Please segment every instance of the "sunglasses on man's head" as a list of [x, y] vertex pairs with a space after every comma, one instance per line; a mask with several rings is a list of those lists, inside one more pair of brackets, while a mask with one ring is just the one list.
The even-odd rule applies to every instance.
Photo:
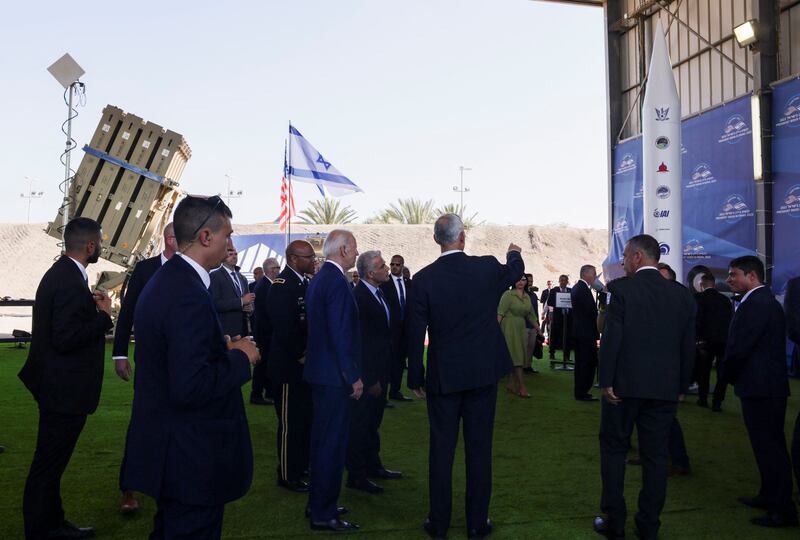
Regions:
[[191, 238], [194, 239], [199, 232], [221, 205], [225, 206], [221, 197], [217, 195], [206, 198], [198, 196], [191, 196], [191, 198], [204, 200], [209, 203], [213, 202], [214, 204], [209, 212], [197, 228], [192, 232]]

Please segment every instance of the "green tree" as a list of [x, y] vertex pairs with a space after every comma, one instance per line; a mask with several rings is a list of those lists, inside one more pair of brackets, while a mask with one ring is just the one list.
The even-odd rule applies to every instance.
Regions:
[[312, 224], [345, 224], [352, 223], [356, 218], [356, 212], [348, 205], [342, 205], [340, 201], [326, 197], [323, 199], [309, 202], [309, 207], [299, 212], [298, 215], [301, 223]]
[[432, 199], [425, 201], [414, 198], [398, 199], [397, 204], [391, 203], [388, 208], [377, 215], [381, 218], [388, 221], [381, 221], [383, 222], [403, 224], [423, 224], [432, 223], [437, 217], [434, 210], [434, 202]]
[[436, 209], [435, 213], [437, 218], [442, 215], [449, 213], [460, 215], [465, 228], [468, 229], [484, 223], [483, 220], [478, 221], [478, 213], [468, 214], [466, 205], [464, 205], [463, 210], [458, 204], [450, 203]]

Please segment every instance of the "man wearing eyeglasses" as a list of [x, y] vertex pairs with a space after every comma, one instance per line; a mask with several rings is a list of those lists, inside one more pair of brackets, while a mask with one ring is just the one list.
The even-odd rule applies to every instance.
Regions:
[[390, 382], [388, 392], [388, 398], [397, 401], [414, 401], [409, 397], [403, 396], [400, 390], [403, 372], [406, 367], [407, 345], [407, 308], [411, 282], [403, 278], [404, 258], [400, 255], [393, 255], [390, 261], [390, 280], [380, 285], [390, 307], [392, 314], [392, 349], [390, 367]]
[[214, 270], [210, 273], [211, 283], [211, 292], [225, 334], [231, 337], [250, 335], [248, 315], [253, 311], [254, 294], [248, 291], [246, 278], [242, 275], [238, 266], [238, 253], [232, 245], [228, 251], [228, 255], [219, 268]]
[[224, 504], [246, 495], [251, 483], [253, 466], [252, 448], [241, 388], [250, 378], [250, 365], [259, 362], [260, 356], [254, 343], [247, 339], [226, 341], [209, 290], [211, 282], [209, 271], [221, 265], [231, 247], [231, 212], [220, 198], [186, 197], [174, 212], [174, 229], [180, 251], [159, 270], [141, 293], [134, 318], [137, 333], [135, 385], [132, 413], [126, 445], [126, 457], [121, 480], [123, 485], [153, 497], [158, 505], [150, 538], [217, 539], [221, 537]]

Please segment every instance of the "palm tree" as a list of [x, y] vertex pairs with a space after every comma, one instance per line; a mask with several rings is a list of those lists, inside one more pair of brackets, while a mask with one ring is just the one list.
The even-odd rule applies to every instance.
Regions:
[[321, 200], [312, 201], [308, 204], [311, 206], [297, 213], [301, 223], [312, 224], [345, 224], [353, 222], [356, 218], [356, 212], [348, 205], [342, 206], [340, 201], [326, 197]]
[[379, 214], [379, 218], [387, 220], [389, 223], [410, 224], [421, 224], [432, 223], [437, 217], [434, 211], [434, 202], [432, 199], [424, 201], [414, 198], [398, 199], [397, 204], [391, 203], [388, 208]]
[[385, 209], [380, 211], [375, 215], [365, 220], [364, 223], [369, 224], [393, 224], [397, 223], [392, 214], [389, 210]]
[[468, 216], [466, 204], [462, 209], [459, 204], [450, 203], [436, 209], [435, 213], [437, 217], [448, 213], [456, 214], [460, 216], [465, 228], [468, 229], [484, 223], [483, 219], [479, 222], [477, 218], [478, 212]]

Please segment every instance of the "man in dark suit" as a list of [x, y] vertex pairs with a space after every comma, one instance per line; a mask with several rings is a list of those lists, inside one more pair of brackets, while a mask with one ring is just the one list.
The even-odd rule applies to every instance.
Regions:
[[181, 201], [174, 212], [174, 229], [180, 252], [163, 265], [142, 291], [136, 308], [134, 320], [137, 336], [134, 397], [122, 481], [124, 485], [153, 497], [158, 504], [150, 539], [182, 538], [203, 539], [220, 539], [225, 504], [242, 496], [248, 491], [252, 478], [252, 446], [240, 387], [250, 379], [250, 365], [260, 359], [257, 347], [248, 338], [226, 342], [209, 289], [211, 282], [208, 272], [219, 265], [227, 256], [231, 243], [231, 212], [219, 197], [203, 198], [190, 196]]
[[410, 290], [411, 280], [407, 280], [403, 277], [404, 259], [401, 255], [395, 255], [391, 258], [389, 267], [391, 275], [388, 280], [380, 285], [392, 315], [392, 347], [390, 365], [390, 376], [388, 394], [389, 399], [400, 401], [413, 401], [412, 398], [404, 396], [400, 390], [403, 374], [406, 367], [407, 349], [407, 326], [408, 320], [406, 316]]
[[717, 381], [713, 395], [712, 410], [719, 413], [725, 396], [727, 385], [720, 377], [720, 368], [725, 352], [728, 331], [733, 313], [733, 307], [731, 301], [721, 293], [715, 289], [715, 277], [709, 273], [701, 275], [700, 286], [702, 292], [695, 296], [697, 305], [696, 326], [697, 353], [696, 358], [697, 365], [695, 369], [698, 386], [699, 398], [697, 402], [699, 406], [708, 407], [708, 396], [710, 385], [710, 377], [712, 366], [716, 363], [717, 371]]
[[564, 363], [570, 361], [570, 353], [572, 341], [572, 310], [568, 308], [561, 308], [557, 307], [557, 294], [562, 293], [570, 294], [572, 289], [568, 286], [570, 278], [566, 275], [559, 276], [559, 286], [551, 289], [548, 297], [547, 304], [550, 310], [549, 356], [550, 360], [555, 360], [555, 350], [562, 350]]
[[348, 472], [347, 487], [371, 493], [380, 493], [384, 489], [368, 477], [388, 479], [400, 478], [403, 474], [385, 469], [380, 458], [380, 438], [379, 431], [385, 408], [387, 385], [389, 379], [392, 345], [391, 311], [381, 286], [389, 281], [389, 269], [379, 251], [368, 251], [358, 256], [357, 267], [361, 279], [353, 291], [358, 308], [362, 344], [361, 355], [362, 380], [365, 390], [361, 399], [351, 401], [349, 441], [347, 451], [346, 465]]
[[309, 446], [312, 411], [311, 389], [303, 379], [303, 364], [305, 360], [307, 343], [307, 320], [305, 299], [308, 283], [305, 274], [312, 271], [315, 254], [312, 246], [307, 241], [297, 240], [287, 245], [286, 254], [287, 267], [273, 280], [266, 303], [266, 311], [272, 333], [269, 343], [270, 378], [274, 386], [275, 405], [278, 421], [277, 431], [278, 485], [294, 492], [308, 492], [308, 484], [300, 478], [309, 466]]
[[267, 299], [271, 285], [280, 273], [280, 264], [276, 258], [266, 258], [262, 265], [263, 270], [261, 278], [256, 282], [250, 292], [254, 293], [252, 321], [253, 321], [253, 336], [263, 358], [253, 369], [251, 393], [249, 400], [251, 404], [260, 405], [273, 405], [273, 384], [269, 375], [269, 354], [272, 329], [267, 310]]
[[[419, 399], [426, 396], [430, 428], [429, 475], [429, 515], [422, 526], [431, 537], [445, 536], [450, 524], [452, 500], [452, 466], [461, 420], [464, 426], [464, 440], [467, 472], [466, 513], [468, 534], [472, 537], [484, 537], [493, 530], [488, 516], [492, 479], [492, 437], [498, 380], [512, 369], [511, 357], [496, 318], [498, 298], [525, 272], [519, 246], [510, 244], [505, 266], [491, 256], [475, 257], [464, 254], [465, 234], [462, 220], [456, 214], [444, 214], [434, 224], [434, 239], [442, 251], [437, 260], [415, 274], [409, 325], [409, 362], [408, 385]], [[423, 366], [424, 344], [426, 329], [429, 336], [426, 372]], [[464, 293], [463, 283], [470, 283], [469, 295]]]
[[[796, 358], [800, 349], [800, 277], [796, 277], [788, 280], [784, 302], [784, 308], [786, 316], [787, 335], [794, 345], [794, 350], [793, 355]], [[800, 488], [800, 413], [799, 411], [795, 421], [791, 447], [791, 455], [797, 487]]]
[[639, 539], [656, 539], [660, 525], [659, 517], [666, 498], [668, 442], [680, 395], [686, 391], [691, 382], [695, 343], [695, 303], [688, 290], [679, 284], [663, 278], [656, 267], [660, 256], [660, 248], [656, 239], [648, 235], [639, 235], [628, 240], [623, 253], [623, 264], [627, 276], [608, 283], [611, 299], [607, 309], [599, 356], [600, 386], [603, 392], [600, 429], [601, 468], [602, 486], [601, 509], [607, 516], [595, 518], [595, 531], [609, 538], [623, 538], [627, 511], [623, 494], [626, 457], [634, 424], [638, 428], [640, 453], [644, 470], [638, 510], [635, 518]]
[[37, 289], [33, 311], [32, 336], [28, 359], [18, 375], [38, 404], [39, 418], [36, 448], [25, 486], [23, 501], [25, 537], [30, 540], [53, 538], [85, 538], [95, 536], [91, 528], [77, 528], [65, 519], [60, 492], [60, 482], [87, 418], [98, 406], [103, 376], [105, 335], [112, 327], [110, 298], [103, 292], [92, 293], [88, 285], [87, 266], [98, 261], [102, 248], [102, 234], [99, 225], [91, 219], [80, 217], [69, 222], [64, 231], [64, 253], [44, 275]]
[[792, 499], [791, 465], [786, 445], [784, 426], [789, 388], [785, 349], [786, 329], [783, 309], [764, 282], [764, 265], [756, 256], [743, 256], [730, 261], [727, 282], [734, 292], [743, 295], [731, 322], [722, 371], [723, 378], [734, 385], [734, 389], [741, 402], [742, 413], [761, 478], [761, 485], [758, 496], [738, 499], [745, 505], [766, 510], [767, 514], [750, 519], [754, 524], [769, 527], [798, 526], [797, 510]]
[[308, 319], [308, 345], [303, 378], [312, 386], [313, 418], [311, 434], [311, 487], [309, 500], [311, 529], [343, 532], [359, 528], [356, 524], [340, 519], [343, 509], [337, 506], [345, 463], [349, 425], [349, 399], [360, 399], [363, 389], [360, 364], [361, 345], [358, 311], [350, 286], [344, 273], [354, 266], [358, 254], [356, 240], [350, 232], [343, 230], [333, 230], [327, 236], [322, 250], [326, 261], [311, 281], [306, 296]]
[[548, 308], [549, 308], [548, 303], [550, 291], [552, 288], [552, 282], [548, 280], [545, 288], [542, 292], [540, 301], [542, 310], [541, 315], [541, 322], [542, 333], [547, 332], [549, 337], [549, 332], [550, 318]]
[[230, 337], [251, 335], [249, 327], [248, 315], [253, 311], [254, 294], [248, 291], [246, 278], [241, 274], [237, 265], [238, 259], [238, 254], [235, 247], [231, 247], [222, 265], [210, 273], [211, 281], [211, 292], [224, 333]]
[[253, 292], [258, 283], [263, 279], [265, 275], [264, 273], [263, 266], [257, 266], [253, 268], [253, 282], [248, 283], [248, 291]]
[[580, 278], [571, 291], [573, 326], [572, 335], [574, 340], [575, 350], [574, 395], [575, 399], [581, 401], [595, 401], [598, 399], [590, 394], [597, 365], [597, 341], [599, 334], [597, 327], [597, 305], [591, 290], [591, 286], [597, 278], [595, 266], [585, 265], [580, 268]]
[[[135, 307], [140, 294], [144, 287], [160, 267], [176, 253], [177, 247], [172, 223], [168, 223], [164, 229], [164, 250], [158, 255], [138, 262], [129, 278], [115, 327], [112, 354], [117, 375], [126, 382], [130, 379], [132, 370], [128, 358], [129, 343], [132, 332]], [[135, 493], [120, 485], [122, 496], [120, 507], [120, 513], [128, 513], [137, 511], [140, 506]]]

